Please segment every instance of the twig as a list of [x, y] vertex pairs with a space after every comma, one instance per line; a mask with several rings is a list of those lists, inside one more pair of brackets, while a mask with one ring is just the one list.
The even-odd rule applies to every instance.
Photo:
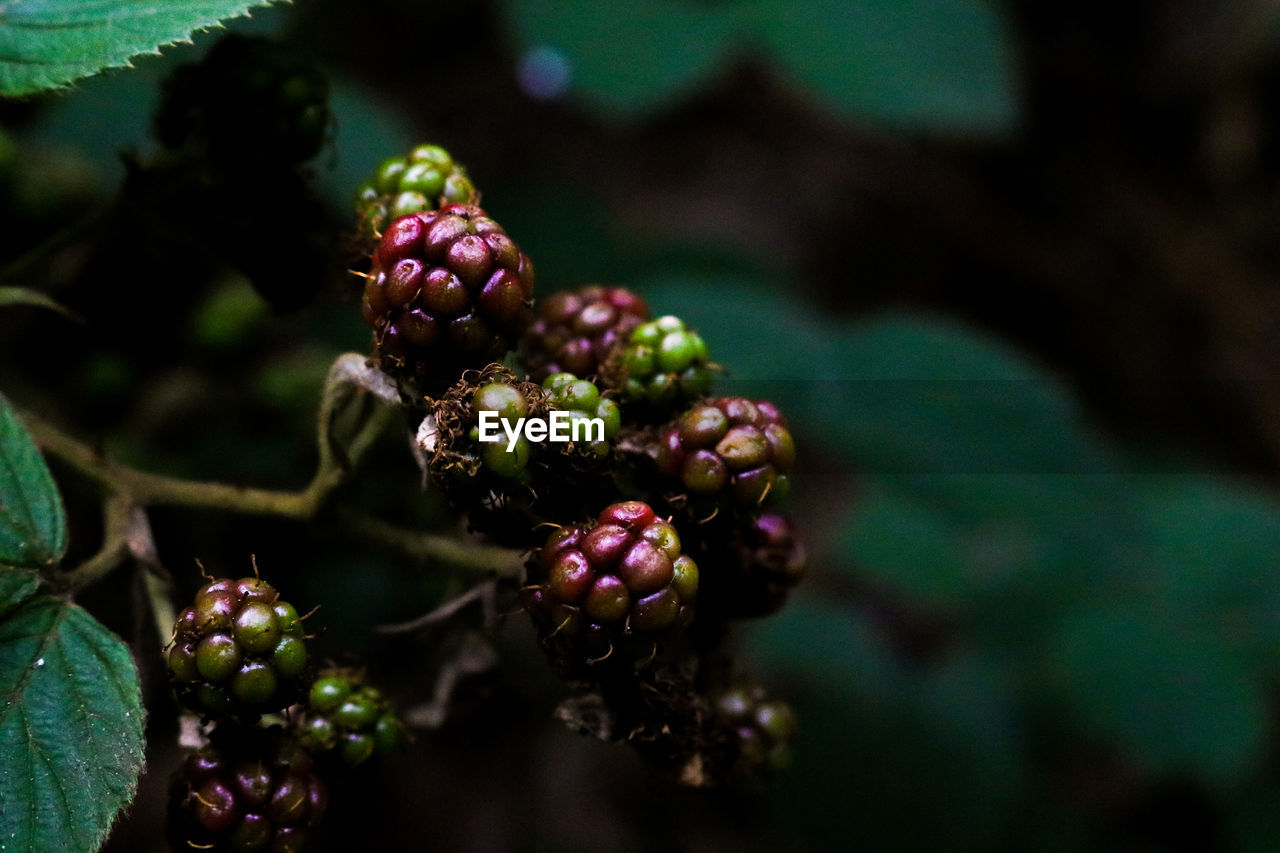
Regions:
[[496, 610], [493, 601], [496, 591], [496, 582], [492, 579], [474, 585], [465, 592], [450, 599], [443, 604], [423, 615], [407, 622], [383, 625], [373, 628], [376, 633], [392, 635], [397, 634], [412, 633], [448, 619], [473, 602], [481, 602], [486, 623], [491, 621]]
[[189, 481], [137, 470], [117, 462], [37, 417], [24, 412], [21, 416], [36, 442], [45, 452], [65, 463], [77, 473], [97, 484], [109, 495], [124, 495], [131, 503], [143, 506], [177, 506], [218, 510], [235, 513], [278, 516], [300, 520], [310, 520], [317, 514], [331, 493], [342, 483], [382, 430], [394, 419], [395, 411], [380, 406], [373, 412], [349, 445], [348, 465], [339, 465], [332, 454], [326, 454], [327, 463], [319, 466], [311, 482], [300, 492], [275, 491], [218, 483]]
[[346, 533], [370, 543], [391, 549], [423, 564], [441, 563], [457, 568], [520, 581], [525, 571], [518, 552], [514, 550], [465, 542], [450, 536], [417, 532], [399, 527], [367, 514], [344, 507], [335, 509], [335, 521]]

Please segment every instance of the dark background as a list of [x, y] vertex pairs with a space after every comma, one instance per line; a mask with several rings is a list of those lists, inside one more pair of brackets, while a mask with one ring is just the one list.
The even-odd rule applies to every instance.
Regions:
[[[139, 199], [129, 215], [75, 230], [118, 192], [129, 161], [146, 166], [159, 156], [148, 126], [162, 79], [217, 40], [208, 34], [58, 95], [0, 104], [0, 260], [18, 259], [52, 235], [73, 231], [52, 249], [9, 267], [3, 282], [42, 288], [87, 319], [84, 325], [22, 307], [0, 313], [5, 394], [136, 465], [177, 475], [296, 489], [310, 476], [317, 390], [335, 354], [368, 346], [355, 284], [296, 235], [351, 227], [350, 194], [380, 160], [422, 141], [440, 142], [468, 167], [490, 211], [537, 263], [540, 295], [590, 282], [624, 283], [701, 330], [727, 374], [725, 390], [778, 399], [802, 442], [793, 512], [811, 548], [811, 573], [780, 615], [739, 627], [739, 665], [793, 701], [802, 724], [793, 766], [762, 791], [686, 791], [650, 773], [631, 751], [566, 732], [550, 715], [567, 691], [544, 664], [522, 615], [506, 619], [493, 638], [497, 667], [460, 683], [443, 728], [419, 731], [407, 754], [339, 789], [318, 850], [830, 849], [1272, 850], [1280, 833], [1276, 698], [1280, 659], [1280, 346], [1280, 17], [1267, 2], [805, 2], [516, 0], [465, 4], [301, 1], [232, 25], [311, 52], [329, 75], [335, 119], [331, 141], [310, 166], [321, 205], [304, 208], [249, 189], [234, 251], [202, 230], [208, 197]], [[426, 635], [388, 640], [368, 628], [413, 617], [471, 581], [300, 524], [157, 509], [152, 524], [181, 599], [200, 585], [195, 558], [221, 575], [247, 572], [249, 553], [300, 608], [321, 605], [323, 655], [365, 662], [406, 708], [426, 700], [478, 613]], [[90, 590], [83, 602], [134, 645], [151, 693], [149, 773], [107, 849], [159, 849], [166, 779], [177, 762], [175, 711], [157, 674], [153, 632], [131, 614], [132, 573], [125, 569]], [[432, 494], [423, 496], [401, 437], [391, 436], [342, 499], [402, 524], [452, 531], [454, 522]], [[73, 562], [94, 552], [100, 523], [91, 493], [55, 465], [70, 511]]]

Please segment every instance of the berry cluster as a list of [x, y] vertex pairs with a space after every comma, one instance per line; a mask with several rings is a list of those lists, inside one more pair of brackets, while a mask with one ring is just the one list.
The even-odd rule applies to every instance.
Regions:
[[[313, 684], [303, 618], [270, 584], [257, 577], [210, 579], [178, 617], [168, 655], [168, 674], [179, 699], [206, 722], [215, 721], [206, 746], [190, 753], [173, 779], [168, 827], [175, 850], [260, 851], [296, 853], [326, 808], [328, 790], [313, 759], [334, 756], [349, 768], [393, 751], [401, 741], [401, 725], [381, 693], [348, 670], [325, 671]], [[283, 710], [287, 725], [272, 725], [268, 713]]]
[[652, 640], [685, 627], [692, 621], [699, 580], [698, 564], [682, 553], [679, 535], [671, 524], [657, 518], [652, 508], [641, 501], [615, 503], [601, 511], [595, 525], [565, 527], [555, 532], [541, 550], [537, 564], [542, 581], [525, 589], [525, 607], [542, 630], [544, 640], [554, 640], [553, 655], [579, 657], [584, 653], [607, 657], [618, 643], [634, 637]]
[[209, 716], [242, 713], [253, 715], [278, 710], [297, 701], [303, 688], [308, 660], [303, 624], [296, 610], [269, 584], [254, 576], [237, 579], [213, 579], [198, 591], [193, 604], [182, 611], [175, 627], [175, 638], [168, 655], [169, 670], [180, 699], [192, 709]]
[[789, 472], [795, 457], [794, 442], [785, 419], [771, 402], [731, 397], [704, 401], [695, 405], [662, 431], [656, 461], [662, 475], [681, 484], [691, 497], [714, 500], [723, 505], [752, 509], [782, 498], [789, 492]]
[[328, 804], [328, 788], [316, 772], [313, 760], [297, 743], [277, 731], [262, 733], [236, 732], [234, 737], [220, 736], [217, 743], [188, 754], [171, 787], [169, 832], [175, 850], [294, 853], [302, 850], [308, 832], [319, 822]]
[[563, 372], [550, 375], [542, 382], [546, 398], [553, 409], [564, 411], [576, 421], [596, 419], [600, 422], [599, 438], [590, 437], [582, 444], [585, 451], [599, 457], [607, 457], [621, 428], [622, 418], [620, 409], [615, 401], [601, 395], [599, 388], [588, 380], [577, 378], [574, 374]]
[[648, 317], [648, 308], [644, 300], [625, 288], [591, 285], [574, 292], [555, 293], [539, 304], [525, 340], [525, 366], [534, 380], [541, 381], [551, 374], [566, 372], [589, 378], [597, 376], [608, 358]]
[[383, 370], [400, 378], [417, 381], [424, 390], [445, 388], [465, 369], [482, 367], [514, 347], [529, 323], [534, 285], [533, 265], [500, 225], [475, 205], [453, 204], [396, 219], [383, 234], [373, 254], [364, 292], [363, 317], [374, 332], [375, 350]]
[[794, 714], [788, 704], [779, 700], [770, 698], [764, 688], [757, 685], [735, 684], [718, 696], [715, 703], [716, 714], [725, 722], [732, 726], [738, 735], [739, 761], [750, 769], [761, 768], [771, 771], [782, 769], [790, 761], [790, 743], [796, 732], [797, 726]]
[[396, 751], [402, 740], [402, 731], [398, 718], [377, 687], [366, 684], [355, 674], [340, 669], [322, 673], [312, 686], [306, 708], [298, 724], [304, 745], [314, 753], [335, 755], [350, 768], [360, 765], [375, 755], [384, 756]]
[[[547, 654], [558, 671], [598, 693], [650, 758], [681, 773], [717, 780], [770, 763], [752, 758], [762, 742], [767, 753], [786, 740], [779, 702], [743, 716], [716, 705], [711, 696], [730, 696], [717, 657], [730, 620], [775, 612], [805, 570], [804, 552], [788, 518], [775, 510], [788, 494], [796, 447], [787, 421], [772, 402], [710, 395], [716, 371], [703, 338], [674, 315], [650, 319], [646, 301], [623, 287], [592, 285], [533, 304], [532, 266], [504, 231], [480, 209], [448, 194], [448, 177], [475, 193], [450, 156], [434, 146], [422, 146], [407, 158], [392, 158], [362, 190], [357, 215], [367, 227], [391, 216], [370, 259], [363, 306], [365, 320], [374, 330], [374, 359], [402, 386], [406, 403], [424, 420], [418, 433], [431, 481], [468, 516], [473, 528], [509, 545], [533, 549], [521, 598]], [[558, 445], [527, 432], [485, 439], [483, 418], [490, 414], [510, 424], [562, 416], [599, 425], [600, 435]]]

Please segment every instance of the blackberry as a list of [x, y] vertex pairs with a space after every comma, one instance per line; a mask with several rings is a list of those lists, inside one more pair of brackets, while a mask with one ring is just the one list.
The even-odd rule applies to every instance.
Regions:
[[752, 511], [787, 494], [790, 485], [789, 474], [795, 455], [794, 442], [785, 419], [773, 404], [766, 401], [753, 402], [741, 397], [725, 397], [700, 402], [661, 431], [656, 456], [661, 475], [680, 484], [687, 493], [691, 506], [700, 512], [707, 503], [732, 506]]
[[481, 209], [471, 205], [450, 205], [396, 219], [385, 231], [372, 258], [372, 267], [366, 278], [363, 308], [364, 321], [374, 330], [375, 353], [385, 371], [397, 377], [416, 381], [425, 394], [448, 387], [464, 369], [478, 368], [498, 358], [514, 346], [529, 323], [535, 279], [532, 263], [500, 226]]
[[297, 723], [303, 745], [317, 754], [332, 754], [349, 767], [358, 766], [375, 755], [384, 756], [394, 751], [403, 741], [403, 731], [396, 715], [379, 690], [367, 684], [356, 674], [345, 670], [330, 670], [320, 674], [312, 686], [305, 709]]
[[770, 697], [764, 689], [757, 685], [738, 684], [727, 689], [715, 699], [715, 710], [718, 717], [736, 732], [739, 752], [738, 762], [740, 770], [746, 774], [781, 770], [789, 764], [791, 756], [790, 746], [797, 730], [797, 722], [793, 711], [787, 703]]
[[587, 380], [578, 378], [570, 373], [555, 373], [543, 380], [543, 388], [548, 402], [554, 410], [564, 411], [576, 420], [587, 419], [598, 419], [601, 423], [600, 437], [581, 443], [586, 452], [600, 458], [607, 457], [611, 451], [613, 442], [621, 428], [621, 411], [614, 401], [601, 395], [597, 385]]
[[437, 145], [424, 144], [416, 147], [407, 155], [388, 158], [378, 167], [371, 180], [358, 189], [356, 207], [362, 233], [377, 240], [395, 218], [454, 204], [478, 204], [480, 198], [464, 167], [453, 159], [449, 152]]
[[218, 166], [230, 169], [302, 162], [314, 157], [323, 144], [330, 122], [328, 82], [313, 59], [302, 51], [270, 39], [233, 34], [223, 37], [199, 64], [180, 67], [166, 80], [154, 124], [157, 137], [167, 147], [200, 151]]
[[233, 738], [221, 737], [215, 730], [215, 739], [222, 745], [206, 747], [188, 755], [172, 782], [169, 812], [169, 834], [174, 851], [208, 850], [241, 853], [264, 851], [271, 853], [296, 853], [302, 849], [308, 832], [320, 821], [328, 803], [328, 791], [322, 780], [315, 774], [314, 761], [295, 742], [281, 738], [277, 732], [236, 731]]
[[740, 520], [736, 528], [726, 530], [723, 525], [711, 525], [697, 530], [695, 547], [689, 548], [703, 570], [703, 604], [730, 618], [756, 617], [772, 614], [781, 608], [790, 589], [800, 581], [807, 567], [807, 556], [788, 517], [774, 513], [765, 513], [758, 516]]
[[593, 527], [567, 526], [552, 533], [531, 567], [541, 581], [525, 589], [524, 604], [553, 655], [563, 660], [590, 664], [622, 648], [653, 651], [653, 642], [686, 627], [692, 620], [698, 589], [698, 568], [693, 559], [682, 553], [679, 534], [670, 523], [656, 518], [652, 508], [641, 501], [614, 503], [602, 511]]
[[306, 687], [308, 657], [302, 621], [293, 605], [280, 599], [273, 586], [255, 576], [238, 579], [215, 579], [197, 591], [193, 605], [183, 610], [177, 620], [174, 639], [168, 650], [168, 671], [180, 700], [195, 712], [215, 716], [254, 716], [284, 708], [297, 700]]
[[[535, 448], [520, 434], [509, 451], [510, 442], [500, 422], [504, 421], [514, 427], [520, 418], [545, 417], [547, 408], [540, 386], [519, 379], [508, 368], [495, 364], [480, 372], [470, 371], [433, 407], [437, 430], [437, 446], [428, 461], [428, 470], [434, 480], [443, 490], [463, 503], [490, 491], [509, 492], [516, 488], [529, 486], [532, 475], [530, 464]], [[496, 441], [485, 440], [496, 434]], [[482, 439], [482, 425], [487, 428]]]
[[656, 412], [667, 413], [709, 393], [713, 371], [708, 361], [706, 344], [698, 334], [688, 329], [680, 319], [669, 315], [642, 324], [633, 330], [625, 346], [614, 353], [605, 367], [606, 384], [619, 392], [625, 410], [630, 405]]
[[542, 381], [552, 374], [566, 372], [585, 378], [595, 377], [609, 358], [648, 317], [648, 307], [643, 299], [625, 288], [591, 285], [574, 292], [557, 292], [540, 303], [523, 345], [525, 365], [534, 381]]

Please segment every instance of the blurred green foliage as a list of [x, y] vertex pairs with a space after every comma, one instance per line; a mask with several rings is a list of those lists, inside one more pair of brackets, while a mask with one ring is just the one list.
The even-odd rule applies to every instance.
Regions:
[[1017, 85], [1009, 34], [994, 5], [983, 0], [931, 0], [909, 3], [886, 0], [739, 0], [712, 3], [687, 0], [504, 0], [506, 21], [525, 49], [552, 50], [563, 62], [571, 91], [592, 105], [619, 116], [641, 117], [705, 85], [729, 60], [760, 52], [815, 98], [841, 115], [864, 122], [932, 131], [998, 133], [1010, 130], [1017, 122]]

